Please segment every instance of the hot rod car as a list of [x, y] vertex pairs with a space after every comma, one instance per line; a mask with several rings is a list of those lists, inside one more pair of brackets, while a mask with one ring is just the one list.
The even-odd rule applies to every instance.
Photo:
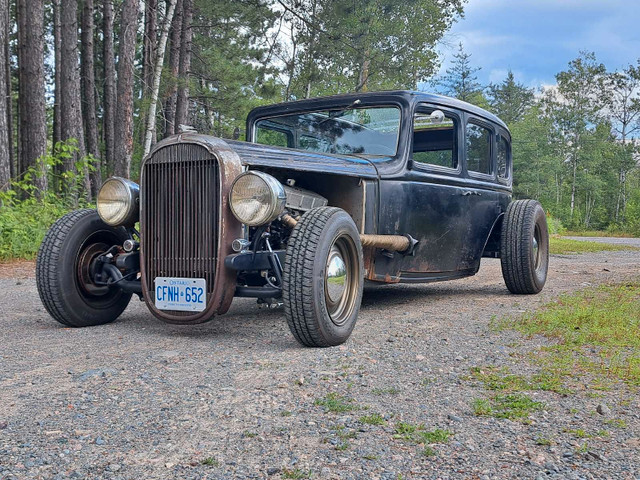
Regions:
[[512, 200], [511, 136], [504, 122], [485, 110], [448, 97], [407, 91], [391, 91], [316, 98], [256, 108], [248, 116], [246, 130], [248, 142], [225, 140], [188, 130], [159, 142], [143, 161], [139, 184], [113, 176], [102, 185], [95, 209], [77, 210], [59, 219], [47, 233], [37, 256], [37, 286], [43, 304], [54, 319], [67, 326], [80, 327], [110, 323], [125, 310], [133, 293], [139, 296], [157, 318], [174, 324], [198, 324], [227, 311], [234, 297], [253, 297], [268, 304], [281, 300], [290, 330], [301, 344], [320, 348], [345, 343], [355, 326], [365, 282], [433, 282], [472, 276], [478, 271], [482, 257], [500, 257], [505, 286], [515, 294], [534, 294], [542, 289], [547, 277], [549, 244], [545, 212], [535, 200]]

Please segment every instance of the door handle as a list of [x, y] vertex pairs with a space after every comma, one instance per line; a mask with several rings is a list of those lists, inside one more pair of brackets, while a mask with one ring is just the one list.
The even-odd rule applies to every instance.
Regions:
[[464, 196], [468, 196], [473, 195], [481, 196], [481, 193], [480, 193], [476, 191], [465, 191], [461, 194]]

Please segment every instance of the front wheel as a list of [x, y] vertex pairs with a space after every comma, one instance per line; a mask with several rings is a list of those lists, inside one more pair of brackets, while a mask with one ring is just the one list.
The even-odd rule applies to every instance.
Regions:
[[283, 288], [283, 298], [287, 322], [294, 337], [303, 345], [311, 347], [327, 347], [342, 344], [348, 339], [355, 326], [362, 298], [363, 282], [362, 248], [358, 231], [352, 219], [344, 210], [333, 207], [322, 207], [311, 210], [302, 216], [289, 238], [284, 269]]
[[66, 326], [77, 327], [93, 326], [108, 323], [116, 319], [126, 308], [132, 295], [114, 287], [98, 285], [93, 282], [95, 260], [114, 245], [121, 245], [129, 236], [123, 227], [113, 228], [104, 223], [95, 210], [83, 209], [67, 214], [54, 223], [47, 233], [38, 252], [36, 263], [36, 284], [42, 303], [53, 318]]
[[503, 276], [506, 286], [513, 294], [534, 294], [540, 292], [546, 282], [549, 258], [549, 237], [545, 213], [540, 203], [534, 200], [519, 200], [512, 202], [508, 207], [503, 222], [501, 236], [501, 263]]

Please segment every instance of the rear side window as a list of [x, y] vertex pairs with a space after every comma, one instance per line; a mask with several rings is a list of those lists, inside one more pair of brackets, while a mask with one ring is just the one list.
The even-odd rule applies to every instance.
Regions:
[[465, 138], [466, 144], [467, 168], [469, 171], [483, 174], [491, 174], [491, 131], [485, 127], [471, 122], [467, 124]]
[[456, 140], [457, 120], [445, 114], [439, 110], [434, 110], [430, 112], [417, 113], [414, 117], [413, 152], [413, 161], [418, 164], [422, 164], [453, 169], [457, 169], [458, 165]]
[[497, 174], [499, 178], [504, 179], [509, 179], [510, 148], [508, 140], [504, 136], [499, 134], [497, 138]]

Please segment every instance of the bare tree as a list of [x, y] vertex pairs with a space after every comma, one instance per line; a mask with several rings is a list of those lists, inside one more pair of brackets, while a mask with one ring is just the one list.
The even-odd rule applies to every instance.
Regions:
[[105, 160], [107, 172], [112, 173], [115, 165], [114, 154], [116, 91], [116, 76], [114, 46], [114, 37], [113, 0], [103, 0], [103, 64], [104, 70], [103, 105], [104, 109], [103, 118], [103, 127], [105, 147]]
[[133, 149], [133, 111], [134, 65], [136, 46], [136, 37], [138, 21], [138, 0], [124, 0], [122, 6], [119, 45], [117, 89], [117, 100], [115, 122], [115, 145], [114, 149], [115, 157], [115, 166], [114, 171], [115, 175], [129, 178], [132, 153]]
[[192, 30], [193, 8], [193, 0], [183, 0], [182, 33], [180, 43], [180, 58], [178, 74], [179, 81], [176, 102], [176, 108], [175, 123], [176, 127], [182, 124], [188, 124], [189, 90], [189, 78], [191, 63]]
[[9, 143], [8, 106], [9, 98], [7, 95], [7, 82], [10, 81], [6, 74], [5, 64], [8, 60], [5, 55], [5, 49], [4, 47], [8, 33], [8, 4], [7, 0], [0, 0], [0, 67], [0, 106], [0, 145], [4, 145], [8, 148], [0, 148], [0, 190], [6, 190], [9, 186], [11, 175], [10, 155], [9, 154], [11, 147]]
[[65, 170], [75, 172], [83, 177], [83, 184], [86, 198], [90, 199], [91, 189], [87, 168], [80, 172], [76, 172], [76, 162], [84, 158], [86, 153], [83, 128], [81, 104], [81, 86], [79, 66], [78, 41], [78, 5], [77, 0], [61, 0], [61, 71], [60, 82], [61, 92], [61, 138], [64, 142], [75, 138], [77, 148], [76, 152], [69, 158], [65, 160]]
[[[157, 43], [158, 0], [146, 0], [144, 3], [144, 26], [143, 45], [142, 52], [143, 56], [142, 61], [143, 72], [142, 79], [142, 98], [146, 100], [151, 96], [155, 63]], [[140, 118], [141, 124], [146, 126], [147, 122], [146, 116], [146, 104], [142, 109]], [[144, 143], [146, 135], [146, 127], [141, 130], [141, 138]]]
[[[47, 132], [46, 123], [45, 95], [44, 58], [44, 7], [43, 0], [17, 0], [18, 34], [19, 101], [20, 133], [19, 162], [19, 173], [23, 173], [29, 168], [37, 165], [38, 160], [46, 153]], [[47, 184], [46, 172], [42, 171], [35, 180], [35, 185], [39, 192], [46, 192]]]
[[81, 55], [82, 110], [87, 152], [97, 160], [93, 170], [90, 174], [91, 196], [95, 198], [102, 183], [100, 156], [98, 141], [98, 130], [96, 108], [96, 94], [94, 64], [94, 57], [95, 53], [94, 46], [94, 0], [84, 0], [82, 14]]
[[177, 0], [175, 11], [171, 27], [170, 42], [169, 71], [170, 69], [170, 83], [164, 105], [164, 117], [165, 121], [164, 128], [164, 138], [171, 136], [177, 132], [175, 118], [176, 110], [177, 82], [180, 63], [180, 43], [182, 35], [183, 0]]
[[156, 111], [161, 77], [165, 51], [170, 27], [171, 25], [176, 3], [176, 0], [168, 0], [168, 5], [164, 23], [163, 24], [161, 35], [157, 48], [157, 53], [156, 62], [152, 78], [152, 85], [150, 102], [147, 117], [147, 123], [145, 131], [144, 148], [143, 156], [147, 156], [150, 151], [152, 141], [155, 136], [156, 122]]

